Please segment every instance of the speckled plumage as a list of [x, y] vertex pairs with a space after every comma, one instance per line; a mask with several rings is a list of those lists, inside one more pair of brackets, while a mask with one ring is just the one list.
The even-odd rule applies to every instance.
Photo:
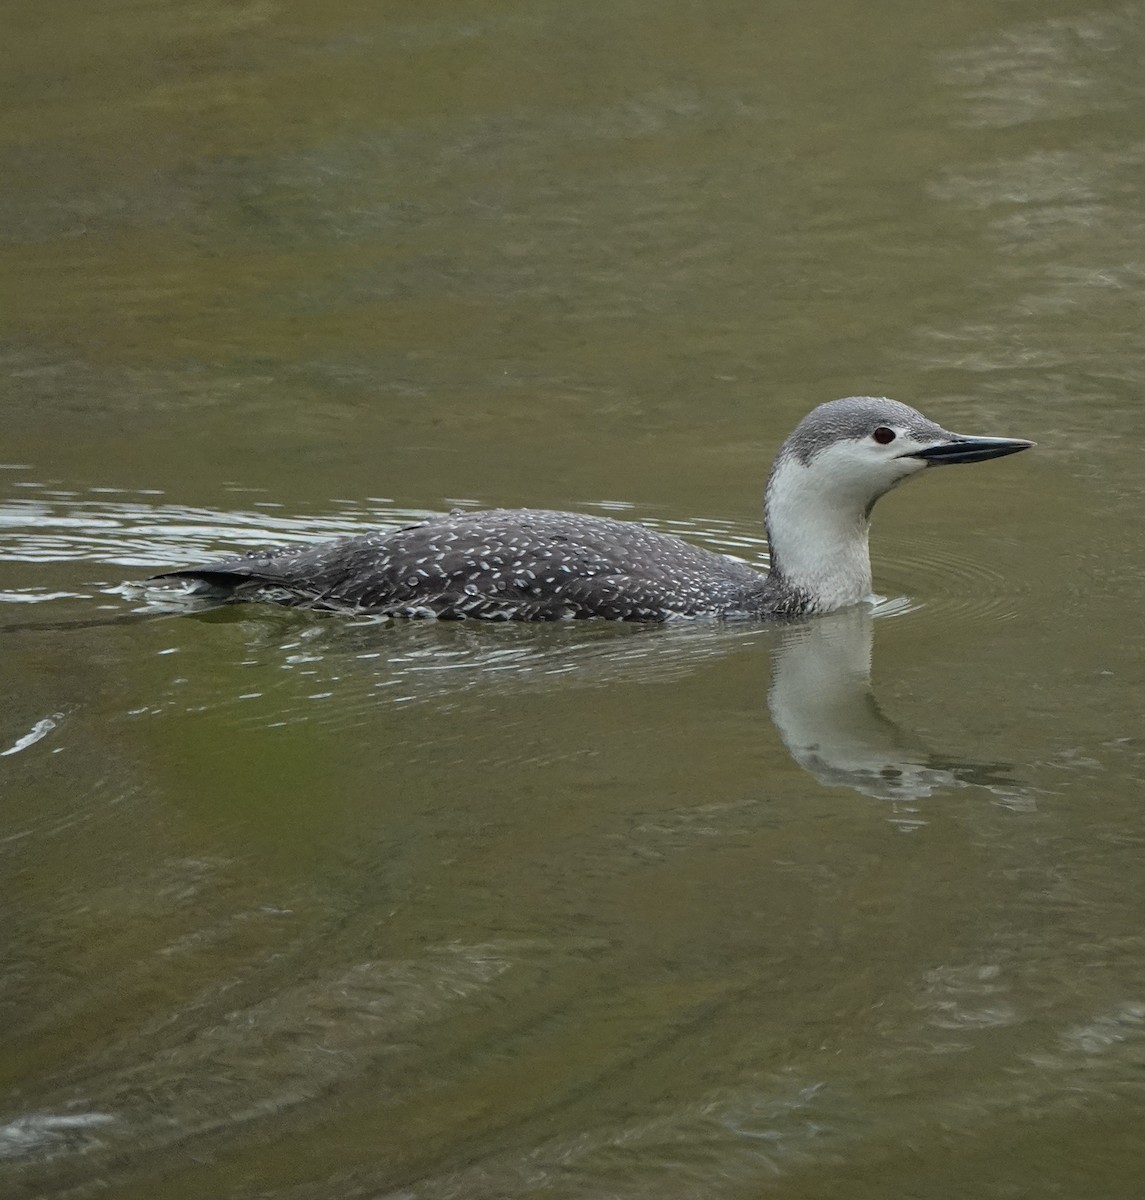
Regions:
[[502, 509], [448, 514], [392, 531], [334, 540], [296, 548], [274, 548], [166, 574], [161, 578], [187, 578], [260, 598], [323, 609], [417, 617], [549, 620], [595, 617], [631, 620], [662, 620], [675, 616], [759, 615], [768, 578], [744, 564], [634, 523], [574, 513]]
[[163, 573], [156, 580], [191, 580], [197, 591], [223, 600], [264, 600], [328, 610], [416, 617], [551, 620], [585, 618], [658, 621], [676, 617], [779, 618], [829, 611], [862, 601], [872, 590], [867, 534], [875, 500], [910, 476], [940, 463], [981, 461], [1027, 448], [1031, 443], [1014, 439], [972, 438], [950, 433], [905, 404], [883, 398], [853, 397], [822, 404], [806, 416], [781, 446], [767, 482], [764, 507], [772, 560], [769, 574], [636, 523], [580, 514], [521, 509], [456, 512], [398, 529], [302, 546], [275, 548]]

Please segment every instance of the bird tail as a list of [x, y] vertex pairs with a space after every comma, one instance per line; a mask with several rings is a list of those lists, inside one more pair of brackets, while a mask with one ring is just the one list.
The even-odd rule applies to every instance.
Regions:
[[223, 602], [237, 598], [237, 593], [245, 587], [263, 582], [249, 572], [231, 569], [221, 569], [216, 566], [197, 568], [190, 567], [165, 572], [149, 577], [146, 583], [184, 583], [188, 585], [184, 594], [198, 598], [219, 600]]

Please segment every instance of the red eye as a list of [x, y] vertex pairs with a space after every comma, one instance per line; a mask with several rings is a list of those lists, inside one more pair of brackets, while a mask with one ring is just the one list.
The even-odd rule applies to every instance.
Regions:
[[884, 426], [879, 426], [874, 430], [872, 435], [875, 441], [884, 445], [894, 441], [896, 437], [896, 433], [888, 427]]

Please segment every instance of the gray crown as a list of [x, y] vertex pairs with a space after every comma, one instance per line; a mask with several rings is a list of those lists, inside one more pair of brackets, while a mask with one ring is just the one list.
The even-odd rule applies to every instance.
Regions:
[[780, 457], [793, 456], [803, 465], [808, 465], [818, 453], [838, 441], [852, 439], [857, 440], [867, 437], [880, 425], [890, 425], [900, 429], [905, 428], [922, 440], [943, 437], [946, 431], [910, 406], [887, 398], [856, 396], [823, 403], [806, 416], [784, 442]]

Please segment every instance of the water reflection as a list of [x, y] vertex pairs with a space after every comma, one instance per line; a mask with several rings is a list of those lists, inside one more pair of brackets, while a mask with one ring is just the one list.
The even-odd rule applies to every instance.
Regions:
[[[1007, 764], [962, 759], [932, 749], [884, 714], [872, 690], [871, 669], [876, 625], [913, 611], [904, 602], [852, 609], [792, 625], [683, 622], [658, 626], [595, 623], [548, 626], [331, 619], [267, 609], [252, 617], [249, 607], [220, 609], [198, 619], [243, 626], [248, 649], [270, 651], [285, 672], [305, 679], [305, 691], [290, 686], [273, 700], [273, 724], [318, 721], [352, 722], [366, 717], [379, 702], [411, 704], [577, 688], [682, 680], [705, 664], [757, 646], [771, 649], [772, 671], [766, 706], [791, 759], [823, 785], [847, 787], [880, 801], [911, 802], [969, 786], [987, 787], [1008, 804], [1020, 806], [1022, 793]], [[336, 698], [337, 706], [324, 716], [314, 702]], [[266, 713], [237, 718], [261, 722]]]
[[918, 800], [950, 788], [969, 786], [1014, 787], [1004, 765], [955, 760], [932, 753], [883, 713], [872, 691], [870, 678], [875, 620], [869, 607], [851, 609], [779, 630], [768, 702], [775, 726], [795, 761], [827, 786], [848, 786], [868, 796], [891, 800]]

